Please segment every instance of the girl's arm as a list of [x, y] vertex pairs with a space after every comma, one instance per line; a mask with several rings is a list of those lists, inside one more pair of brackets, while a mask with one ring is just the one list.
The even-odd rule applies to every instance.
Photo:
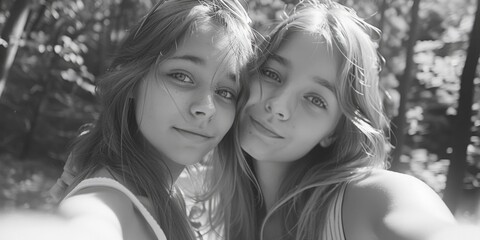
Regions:
[[59, 212], [69, 223], [73, 227], [78, 230], [83, 229], [87, 230], [92, 233], [92, 237], [95, 237], [104, 235], [105, 239], [113, 238], [116, 239], [122, 239], [122, 219], [128, 216], [128, 209], [132, 209], [131, 203], [123, 196], [115, 191], [110, 190], [104, 191], [91, 191], [95, 189], [89, 189], [88, 193], [80, 191], [77, 195], [65, 199], [59, 206]]
[[[67, 239], [96, 239], [100, 240], [107, 239], [119, 240], [124, 239], [149, 239], [149, 230], [141, 227], [142, 223], [137, 221], [132, 204], [127, 197], [115, 190], [105, 190], [96, 188], [92, 188], [87, 192], [81, 191], [76, 195], [64, 200], [59, 206], [58, 211], [50, 214], [42, 212], [15, 212], [0, 215], [0, 239]], [[140, 232], [138, 236], [131, 236]]]
[[[362, 180], [350, 183], [345, 194], [343, 213], [344, 228], [347, 239], [356, 239], [405, 240], [443, 240], [446, 234], [452, 234], [458, 237], [452, 238], [465, 240], [478, 239], [480, 228], [459, 225], [452, 214], [438, 195], [427, 185], [418, 179], [408, 175], [382, 170], [375, 170], [370, 176]], [[461, 238], [457, 236], [466, 235]]]

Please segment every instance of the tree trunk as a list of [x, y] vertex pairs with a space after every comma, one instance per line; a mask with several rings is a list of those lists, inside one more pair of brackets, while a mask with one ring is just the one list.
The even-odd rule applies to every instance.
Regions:
[[40, 8], [39, 6], [36, 11], [33, 11], [29, 14], [31, 19], [28, 20], [28, 24], [25, 30], [25, 33], [28, 35], [30, 32], [37, 31], [42, 19], [44, 16], [45, 12], [47, 9], [47, 3], [45, 2], [42, 4], [40, 4]]
[[472, 123], [471, 119], [474, 85], [474, 80], [480, 52], [480, 0], [477, 0], [477, 8], [474, 23], [470, 35], [469, 46], [467, 51], [467, 55], [461, 78], [460, 93], [457, 112], [455, 119], [455, 130], [453, 134], [453, 151], [447, 176], [446, 188], [444, 194], [444, 200], [452, 212], [455, 212], [458, 206], [459, 198], [463, 189], [463, 181], [466, 169], [467, 147], [470, 143], [471, 129]]
[[405, 139], [406, 111], [406, 106], [408, 94], [409, 87], [414, 75], [414, 67], [415, 67], [413, 59], [414, 51], [414, 47], [418, 38], [418, 25], [419, 17], [418, 15], [420, 0], [414, 0], [411, 11], [411, 17], [409, 38], [407, 42], [406, 51], [406, 64], [403, 76], [399, 84], [398, 91], [400, 95], [400, 101], [399, 105], [398, 114], [392, 121], [392, 129], [394, 134], [392, 138], [392, 142], [395, 147], [392, 157], [391, 168], [392, 170], [396, 170], [399, 165], [399, 159], [401, 155]]
[[38, 101], [32, 104], [33, 106], [33, 115], [30, 121], [30, 128], [27, 132], [25, 136], [25, 141], [19, 156], [19, 160], [24, 160], [28, 157], [35, 140], [34, 138], [37, 127], [42, 113], [46, 108], [48, 104], [48, 94], [51, 90], [53, 86], [53, 81], [48, 79], [49, 74], [47, 69], [47, 72], [43, 74], [42, 78], [42, 82], [46, 83], [45, 89], [39, 93]]
[[[37, 126], [40, 118], [43, 111], [48, 105], [48, 94], [53, 86], [53, 81], [54, 81], [51, 77], [51, 68], [57, 64], [58, 58], [53, 52], [50, 52], [45, 58], [43, 62], [43, 72], [41, 75], [39, 83], [44, 87], [42, 91], [39, 91], [38, 100], [32, 103], [33, 115], [29, 120], [30, 122], [30, 127], [26, 133], [24, 139], [24, 144], [19, 154], [19, 159], [24, 160], [28, 157], [32, 146], [34, 142], [34, 138]], [[47, 45], [54, 46], [58, 41], [62, 33], [66, 20], [61, 17], [55, 24], [51, 33], [51, 37]]]
[[[382, 0], [382, 3], [379, 11], [380, 13], [380, 17], [378, 27], [383, 33], [385, 23], [385, 13], [388, 6], [388, 0]], [[379, 42], [379, 47], [378, 45], [379, 52], [381, 52], [383, 41], [384, 43], [384, 35], [382, 34], [381, 38]]]
[[9, 71], [13, 63], [19, 45], [19, 41], [25, 27], [27, 21], [29, 0], [16, 0], [11, 7], [10, 11], [10, 15], [5, 24], [1, 34], [0, 45], [0, 99], [4, 90], [8, 76]]

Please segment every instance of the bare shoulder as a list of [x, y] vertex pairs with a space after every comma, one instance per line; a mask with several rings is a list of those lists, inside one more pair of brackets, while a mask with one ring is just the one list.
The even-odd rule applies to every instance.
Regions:
[[74, 232], [81, 231], [88, 231], [93, 239], [111, 239], [122, 239], [122, 219], [126, 217], [131, 212], [132, 206], [128, 199], [119, 192], [113, 189], [109, 189], [105, 187], [91, 187], [87, 189], [81, 190], [74, 195], [63, 200], [59, 206], [58, 210], [60, 214], [66, 218]]
[[368, 189], [373, 190], [377, 190], [386, 194], [394, 194], [400, 191], [426, 191], [430, 192], [433, 191], [430, 187], [420, 180], [419, 179], [409, 175], [392, 171], [380, 169], [373, 169], [369, 175], [364, 178], [351, 182], [350, 186], [352, 190], [353, 189], [365, 190]]
[[418, 239], [415, 237], [427, 237], [435, 228], [439, 228], [455, 222], [454, 217], [436, 192], [423, 182], [417, 178], [404, 174], [378, 169], [380, 170], [374, 170], [366, 177], [350, 183], [346, 189], [343, 208], [343, 215], [345, 231], [347, 235], [365, 236], [357, 239]]
[[96, 233], [97, 234], [109, 234], [110, 237], [105, 236], [98, 239], [113, 239], [118, 236], [118, 239], [151, 239], [151, 233], [145, 221], [135, 208], [128, 196], [118, 190], [107, 187], [98, 186], [85, 189], [80, 191], [74, 195], [64, 200], [59, 207], [60, 213], [69, 219], [72, 224]]
[[426, 202], [430, 203], [440, 201], [442, 206], [444, 205], [439, 196], [435, 191], [422, 181], [419, 179], [409, 175], [382, 169], [375, 169], [366, 177], [356, 181], [351, 182], [349, 185], [348, 190], [350, 197], [362, 199], [366, 197], [372, 201], [373, 196], [380, 198], [379, 201], [386, 201], [385, 204], [391, 204], [398, 203], [402, 201], [421, 203]]
[[405, 181], [409, 181], [407, 182], [413, 181], [415, 182], [420, 180], [416, 178], [409, 175], [392, 171], [388, 170], [380, 169], [373, 169], [370, 174], [366, 177], [356, 181], [356, 185], [360, 186], [379, 185], [383, 185], [384, 181], [388, 181], [385, 183], [392, 183], [400, 181], [404, 182]]
[[92, 214], [99, 215], [109, 219], [117, 218], [117, 219], [132, 213], [133, 211], [133, 206], [130, 200], [126, 195], [119, 191], [108, 187], [96, 186], [95, 187], [91, 187], [81, 190], [74, 195], [66, 199], [59, 205], [59, 209], [65, 216], [70, 217]]

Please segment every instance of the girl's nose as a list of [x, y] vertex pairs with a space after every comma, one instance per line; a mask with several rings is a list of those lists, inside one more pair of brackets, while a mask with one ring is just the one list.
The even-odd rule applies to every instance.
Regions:
[[199, 101], [192, 103], [190, 110], [191, 114], [195, 117], [198, 118], [202, 118], [210, 120], [215, 114], [216, 110], [216, 108], [211, 94], [208, 94]]
[[274, 115], [274, 117], [280, 120], [285, 121], [289, 119], [291, 114], [288, 106], [288, 102], [287, 98], [272, 97], [266, 101], [265, 106], [266, 111]]

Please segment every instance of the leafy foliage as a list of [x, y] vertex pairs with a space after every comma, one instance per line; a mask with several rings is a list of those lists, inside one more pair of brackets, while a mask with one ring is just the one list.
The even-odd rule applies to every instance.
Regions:
[[[25, 173], [16, 162], [45, 164], [59, 171], [68, 151], [68, 145], [76, 135], [80, 126], [98, 117], [99, 108], [96, 103], [94, 91], [96, 79], [108, 68], [111, 59], [128, 28], [140, 18], [153, 3], [149, 0], [111, 0], [97, 1], [75, 0], [31, 1], [29, 19], [4, 93], [0, 101], [0, 170], [5, 179], [0, 179], [2, 190], [11, 188], [11, 179], [18, 180], [16, 174]], [[460, 77], [465, 59], [467, 46], [475, 9], [475, 0], [422, 0], [420, 10], [421, 34], [415, 48], [416, 75], [407, 97], [407, 140], [402, 159], [404, 171], [423, 179], [439, 193], [443, 190], [448, 163], [451, 159], [451, 136], [455, 128], [453, 121], [456, 112]], [[390, 117], [395, 117], [400, 96], [396, 89], [405, 67], [405, 46], [408, 36], [411, 0], [387, 1], [386, 9], [382, 10], [382, 0], [367, 0], [361, 1], [345, 0], [341, 2], [356, 9], [359, 15], [382, 30], [383, 35], [378, 48], [386, 60], [381, 76], [381, 83], [385, 93], [386, 111]], [[478, 73], [475, 82], [475, 97], [473, 107], [471, 144], [468, 149], [469, 168], [465, 188], [478, 188], [480, 184], [480, 80]], [[254, 27], [262, 33], [285, 15], [295, 1], [287, 0], [258, 0], [246, 2]], [[13, 0], [0, 1], [0, 29], [6, 21]], [[1, 196], [5, 199], [20, 196], [4, 191]], [[30, 177], [38, 180], [43, 175], [34, 173]]]

